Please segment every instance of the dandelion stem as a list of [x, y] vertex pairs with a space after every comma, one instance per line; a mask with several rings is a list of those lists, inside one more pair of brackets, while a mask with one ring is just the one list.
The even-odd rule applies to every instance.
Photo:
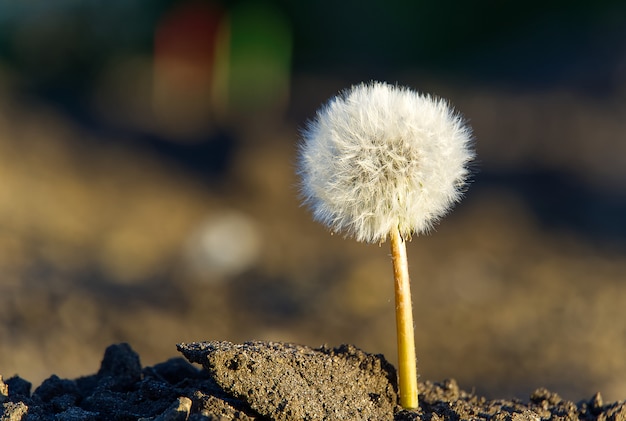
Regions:
[[391, 251], [394, 271], [395, 285], [396, 318], [398, 361], [398, 382], [401, 406], [407, 409], [418, 408], [418, 393], [417, 374], [411, 294], [405, 241], [399, 232], [398, 227], [394, 227], [390, 233]]

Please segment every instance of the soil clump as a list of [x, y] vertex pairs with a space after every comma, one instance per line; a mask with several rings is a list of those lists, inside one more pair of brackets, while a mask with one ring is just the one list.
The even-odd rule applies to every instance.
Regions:
[[[541, 388], [532, 393], [529, 400], [489, 400], [460, 389], [454, 380], [420, 383], [420, 407], [414, 411], [403, 410], [397, 403], [396, 369], [381, 355], [368, 354], [351, 345], [313, 348], [295, 344], [257, 341], [238, 344], [221, 341], [178, 344], [178, 349], [186, 359], [179, 357], [148, 367], [141, 367], [139, 355], [126, 343], [108, 346], [98, 373], [71, 380], [52, 375], [31, 393], [31, 383], [17, 376], [4, 380], [0, 377], [0, 421], [35, 420], [88, 421], [111, 420], [164, 421], [263, 420], [419, 420], [427, 421], [450, 420], [491, 420], [504, 421], [575, 420], [626, 421], [626, 401], [604, 404], [600, 394], [576, 403], [562, 399], [558, 394]], [[192, 363], [202, 364], [202, 370]]]

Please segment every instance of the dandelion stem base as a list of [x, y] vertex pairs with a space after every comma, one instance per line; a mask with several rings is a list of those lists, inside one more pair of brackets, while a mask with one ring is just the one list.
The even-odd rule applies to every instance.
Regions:
[[391, 252], [394, 272], [395, 286], [396, 319], [398, 359], [398, 383], [401, 406], [407, 409], [418, 408], [418, 393], [417, 374], [411, 294], [405, 241], [396, 227], [390, 231]]

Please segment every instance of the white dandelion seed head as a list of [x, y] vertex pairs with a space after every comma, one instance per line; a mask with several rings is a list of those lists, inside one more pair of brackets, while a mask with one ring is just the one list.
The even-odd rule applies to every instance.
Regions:
[[298, 172], [301, 178], [301, 191], [304, 203], [312, 209], [314, 219], [326, 225], [334, 232], [341, 232], [358, 240], [373, 243], [385, 241], [392, 228], [396, 225], [404, 238], [426, 232], [459, 200], [469, 175], [468, 164], [473, 158], [471, 130], [445, 100], [423, 95], [406, 88], [378, 82], [356, 85], [343, 92], [323, 106], [304, 131], [299, 153]]

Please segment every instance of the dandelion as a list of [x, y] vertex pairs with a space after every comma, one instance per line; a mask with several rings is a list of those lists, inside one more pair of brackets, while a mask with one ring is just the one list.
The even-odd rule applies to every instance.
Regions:
[[411, 300], [405, 240], [426, 232], [461, 198], [469, 173], [467, 166], [474, 156], [471, 146], [471, 130], [445, 100], [417, 93], [409, 89], [378, 82], [354, 86], [332, 99], [320, 109], [304, 131], [299, 153], [298, 172], [301, 178], [301, 189], [304, 203], [311, 208], [314, 219], [328, 226], [332, 232], [340, 232], [361, 242], [382, 243], [389, 237], [394, 271], [398, 346], [398, 379], [401, 405], [406, 408], [416, 408], [418, 404], [417, 378]]

